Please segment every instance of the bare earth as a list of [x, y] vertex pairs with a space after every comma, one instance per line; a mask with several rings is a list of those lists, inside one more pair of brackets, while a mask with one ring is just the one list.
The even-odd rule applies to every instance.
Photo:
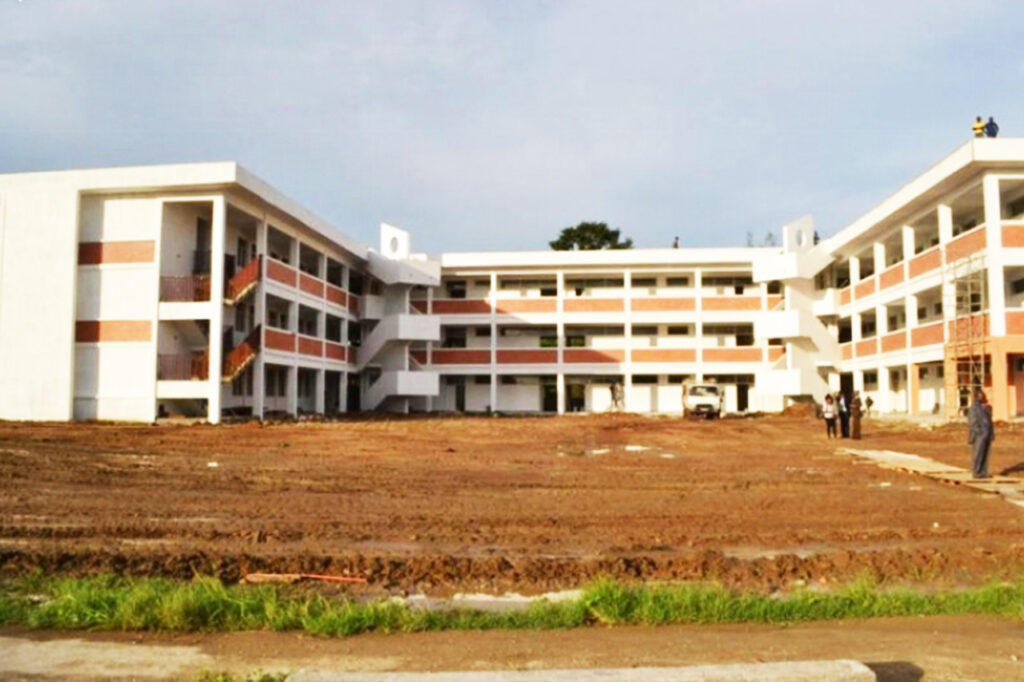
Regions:
[[[435, 594], [472, 590], [536, 592], [573, 587], [605, 573], [625, 579], [708, 579], [756, 589], [786, 588], [798, 581], [832, 583], [866, 572], [887, 581], [974, 585], [993, 578], [1016, 578], [1024, 565], [1024, 512], [994, 497], [880, 469], [836, 452], [842, 441], [826, 441], [822, 422], [798, 416], [701, 421], [617, 415], [520, 418], [408, 418], [260, 426], [147, 426], [0, 423], [0, 572], [9, 576], [38, 568], [67, 575], [100, 572], [188, 577], [200, 572], [234, 580], [254, 570], [365, 574], [370, 595], [420, 590]], [[870, 419], [859, 447], [911, 452], [966, 466], [969, 455], [962, 425], [933, 429]], [[1024, 430], [1001, 428], [993, 451], [993, 472], [1021, 467]]]

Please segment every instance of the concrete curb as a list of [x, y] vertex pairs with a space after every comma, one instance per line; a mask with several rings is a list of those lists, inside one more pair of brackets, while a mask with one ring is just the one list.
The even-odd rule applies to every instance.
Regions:
[[517, 671], [402, 672], [356, 672], [317, 670], [301, 670], [287, 677], [289, 682], [565, 682], [581, 681], [609, 682], [798, 682], [878, 682], [875, 673], [861, 662], [847, 660], [831, 660], [744, 664], [730, 664], [656, 668], [580, 669]]

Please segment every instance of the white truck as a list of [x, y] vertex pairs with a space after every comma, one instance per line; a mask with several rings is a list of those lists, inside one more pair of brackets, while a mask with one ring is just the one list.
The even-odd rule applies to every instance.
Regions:
[[702, 416], [709, 419], [718, 418], [722, 415], [724, 400], [724, 393], [720, 385], [712, 383], [683, 383], [683, 417]]

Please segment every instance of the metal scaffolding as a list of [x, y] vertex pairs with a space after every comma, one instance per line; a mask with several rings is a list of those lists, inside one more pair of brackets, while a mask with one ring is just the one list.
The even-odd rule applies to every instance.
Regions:
[[983, 389], [989, 369], [986, 349], [989, 336], [987, 283], [986, 261], [983, 254], [976, 254], [946, 264], [944, 271], [943, 294], [943, 307], [947, 324], [945, 351], [945, 384], [947, 415], [954, 416], [965, 414], [975, 389]]

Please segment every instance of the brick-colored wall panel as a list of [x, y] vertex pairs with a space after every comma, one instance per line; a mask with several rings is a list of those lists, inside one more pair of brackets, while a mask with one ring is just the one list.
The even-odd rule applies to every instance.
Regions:
[[931, 345], [944, 342], [943, 326], [943, 322], [937, 322], [932, 324], [915, 328], [911, 330], [911, 343], [912, 347], [918, 347]]
[[300, 290], [317, 297], [324, 297], [324, 283], [318, 279], [304, 273], [299, 273], [299, 286]]
[[279, 350], [289, 352], [294, 352], [296, 339], [295, 335], [289, 332], [267, 328], [264, 331], [264, 340], [265, 346], [269, 349]]
[[324, 357], [330, 359], [345, 362], [347, 357], [346, 347], [340, 344], [327, 341], [324, 346]]
[[847, 287], [840, 290], [839, 295], [839, 299], [840, 305], [847, 305], [852, 301], [851, 294], [851, 287]]
[[696, 349], [634, 349], [632, 352], [632, 360], [635, 362], [696, 362]]
[[103, 320], [83, 321], [76, 321], [75, 332], [75, 341], [82, 343], [109, 342], [147, 342], [151, 340], [152, 324], [149, 320]]
[[358, 297], [351, 294], [347, 294], [347, 306], [351, 313], [358, 315], [361, 309], [361, 299]]
[[556, 299], [550, 298], [542, 299], [521, 299], [501, 300], [495, 301], [496, 309], [499, 314], [534, 313], [554, 313], [557, 309], [557, 303]]
[[905, 331], [900, 331], [885, 335], [882, 339], [881, 348], [883, 353], [898, 351], [906, 348], [906, 335]]
[[947, 262], [951, 262], [968, 256], [986, 247], [986, 228], [978, 228], [959, 236], [955, 239], [947, 244], [945, 248]]
[[428, 308], [428, 301], [424, 299], [417, 299], [409, 301], [412, 308], [421, 312], [426, 313]]
[[922, 253], [911, 259], [908, 265], [910, 278], [914, 278], [940, 267], [942, 260], [940, 247], [935, 247], [930, 250]]
[[308, 338], [299, 336], [298, 339], [298, 352], [301, 354], [319, 357], [323, 356], [323, 342], [317, 339]]
[[447, 364], [490, 364], [490, 350], [444, 349], [436, 349], [432, 351], [432, 363], [436, 365]]
[[427, 360], [427, 352], [424, 350], [410, 350], [409, 354], [412, 359], [420, 364], [426, 364]]
[[871, 338], [854, 343], [854, 351], [855, 355], [857, 358], [878, 354], [878, 338]]
[[1009, 248], [1024, 248], [1024, 225], [1002, 225], [1002, 246]]
[[79, 244], [78, 255], [78, 265], [86, 265], [120, 263], [153, 263], [155, 253], [155, 241], [143, 241], [83, 242]]
[[273, 259], [267, 258], [266, 271], [267, 278], [293, 287], [297, 285], [297, 271], [290, 267]]
[[902, 282], [904, 278], [904, 267], [902, 262], [888, 269], [879, 276], [879, 289], [885, 289], [894, 286]]
[[1024, 335], [1024, 312], [1014, 312], [1006, 312], [1006, 331], [1008, 335]]
[[962, 342], [971, 337], [984, 337], [988, 336], [990, 328], [987, 314], [976, 314], [968, 318], [948, 322], [949, 341], [952, 343], [958, 340]]
[[685, 297], [667, 298], [636, 298], [631, 301], [631, 310], [635, 312], [661, 312], [694, 311], [696, 308], [696, 299], [691, 297], [687, 298]]
[[497, 350], [497, 364], [548, 364], [557, 362], [557, 351], [552, 349], [518, 349], [514, 350]]
[[856, 284], [854, 288], [854, 294], [856, 299], [861, 299], [874, 294], [876, 290], [877, 280], [878, 279], [873, 276]]
[[761, 309], [761, 297], [731, 296], [724, 297], [705, 297], [702, 301], [702, 306], [703, 310], [712, 311], [748, 311]]
[[603, 349], [582, 349], [575, 348], [563, 350], [563, 357], [565, 363], [614, 363], [623, 362], [625, 354], [623, 350]]
[[773, 346], [768, 348], [768, 358], [770, 362], [775, 362], [782, 358], [785, 354], [785, 347], [781, 346]]
[[734, 347], [732, 348], [707, 348], [702, 351], [704, 362], [761, 362], [763, 357], [763, 352], [761, 348], [751, 347]]
[[432, 301], [432, 314], [485, 314], [490, 313], [491, 307], [489, 301], [482, 299], [444, 299]]
[[779, 296], [766, 296], [766, 310], [774, 310], [778, 306], [783, 303], [785, 297]]
[[624, 303], [623, 299], [577, 298], [564, 300], [564, 311], [568, 313], [575, 312], [622, 312], [624, 309]]
[[841, 355], [843, 360], [851, 360], [853, 357], [853, 347], [852, 343], [848, 342], [841, 345]]

